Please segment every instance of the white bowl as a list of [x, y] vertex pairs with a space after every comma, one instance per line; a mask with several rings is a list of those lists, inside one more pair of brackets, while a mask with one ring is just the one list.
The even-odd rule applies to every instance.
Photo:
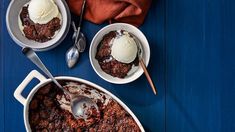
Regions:
[[142, 67], [138, 66], [138, 69], [133, 73], [129, 75], [122, 79], [123, 78], [120, 78], [114, 77], [104, 72], [101, 68], [98, 62], [95, 58], [98, 44], [100, 43], [103, 38], [103, 36], [110, 32], [110, 31], [121, 30], [125, 30], [131, 33], [137, 37], [140, 41], [142, 45], [143, 53], [142, 52], [142, 57], [147, 67], [150, 57], [150, 51], [149, 44], [144, 34], [137, 28], [136, 27], [129, 24], [123, 23], [114, 23], [116, 24], [111, 24], [101, 29], [94, 37], [91, 43], [89, 54], [90, 62], [95, 72], [103, 79], [111, 83], [118, 84], [123, 84], [131, 82], [135, 80], [140, 77], [143, 73]]
[[29, 47], [37, 51], [43, 51], [51, 49], [55, 47], [61, 43], [64, 39], [69, 31], [71, 19], [71, 15], [68, 6], [64, 0], [54, 0], [62, 16], [62, 24], [60, 29], [56, 35], [55, 36], [55, 37], [48, 41], [43, 43], [37, 42], [36, 41], [27, 39], [22, 33], [19, 27], [18, 22], [19, 13], [24, 5], [30, 1], [31, 0], [11, 0], [11, 1], [8, 7], [6, 15], [6, 23], [8, 31], [11, 37], [14, 41], [16, 43], [22, 47]]

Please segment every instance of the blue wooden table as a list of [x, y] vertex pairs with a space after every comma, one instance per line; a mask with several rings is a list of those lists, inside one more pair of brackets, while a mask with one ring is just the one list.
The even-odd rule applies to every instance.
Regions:
[[[101, 85], [124, 101], [136, 115], [145, 127], [146, 131], [159, 132], [216, 132], [231, 132], [235, 131], [235, 7], [235, 0], [153, 0], [151, 7], [145, 22], [140, 28], [146, 36], [149, 41], [151, 50], [151, 57], [150, 64], [148, 68], [159, 91], [159, 96], [154, 96], [144, 76], [132, 83], [125, 85], [117, 85], [111, 84], [99, 78], [93, 70], [89, 62], [88, 49], [81, 56], [79, 64], [73, 69], [67, 68], [64, 58], [65, 52], [72, 45], [71, 36], [71, 31], [63, 43], [55, 49], [45, 52], [40, 52], [39, 55], [45, 64], [51, 71], [56, 76], [62, 75], [80, 77]], [[1, 11], [0, 34], [0, 117], [0, 131], [14, 132], [15, 131], [25, 131], [23, 119], [23, 106], [13, 98], [13, 92], [30, 71], [37, 68], [21, 54], [21, 48], [14, 43], [7, 32], [5, 21], [5, 15], [9, 0], [0, 0]], [[97, 31], [107, 24], [97, 25], [87, 22], [83, 22], [83, 31], [87, 37], [89, 44]], [[24, 93], [26, 95], [37, 82], [35, 79]]]

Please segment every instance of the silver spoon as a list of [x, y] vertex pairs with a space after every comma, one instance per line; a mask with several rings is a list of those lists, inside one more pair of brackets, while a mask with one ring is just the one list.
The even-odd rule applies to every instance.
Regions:
[[66, 61], [69, 68], [70, 68], [74, 67], [77, 62], [79, 58], [79, 52], [84, 52], [86, 45], [86, 40], [84, 35], [81, 31], [80, 33], [81, 27], [81, 25], [84, 11], [86, 2], [86, 0], [84, 0], [83, 3], [82, 7], [79, 21], [78, 27], [77, 29], [74, 22], [72, 22], [73, 30], [74, 28], [74, 33], [72, 37], [72, 38], [74, 41], [74, 45], [70, 48], [69, 49], [66, 53]]
[[[22, 53], [29, 59], [39, 68], [48, 76], [49, 76], [54, 83], [67, 95], [68, 95], [70, 99], [70, 103], [71, 109], [73, 116], [77, 119], [87, 119], [89, 116], [90, 115], [89, 110], [93, 109], [97, 109], [95, 110], [98, 111], [98, 107], [96, 103], [91, 99], [87, 97], [80, 95], [76, 95], [69, 92], [68, 90], [64, 89], [52, 75], [41, 61], [40, 59], [34, 51], [30, 48], [27, 47], [22, 49]], [[84, 107], [85, 106], [87, 107]]]
[[[86, 47], [86, 39], [83, 33], [81, 31], [79, 34], [77, 43], [74, 43], [74, 45], [76, 45], [79, 52], [82, 52], [80, 53], [84, 52], [84, 51]], [[74, 41], [75, 42], [77, 31], [75, 24], [74, 20], [73, 22], [72, 20], [72, 25], [74, 32], [73, 36], [72, 37], [72, 38]]]

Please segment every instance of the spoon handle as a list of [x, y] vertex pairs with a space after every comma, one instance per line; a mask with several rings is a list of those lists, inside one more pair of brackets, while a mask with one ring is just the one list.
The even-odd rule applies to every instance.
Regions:
[[37, 55], [31, 48], [26, 47], [22, 49], [22, 53], [27, 56], [27, 58], [31, 60], [35, 65], [43, 71], [46, 75], [50, 77], [55, 84], [64, 91], [63, 87], [58, 83], [58, 82], [52, 75], [41, 61]]
[[155, 95], [159, 94], [158, 93], [158, 92], [151, 78], [144, 62], [142, 58], [142, 51], [143, 51], [140, 40], [134, 35], [135, 34], [129, 33], [133, 36], [138, 48], [138, 52], [137, 53], [139, 58], [139, 62], [141, 67], [142, 68], [147, 79]]
[[79, 21], [78, 28], [81, 27], [82, 20], [83, 18], [84, 11], [86, 3], [86, 0], [84, 0], [83, 3], [80, 15]]
[[75, 41], [75, 45], [77, 43], [79, 34], [80, 34], [81, 25], [83, 17], [85, 7], [86, 3], [86, 0], [83, 0], [82, 8], [81, 11], [80, 15], [79, 22], [76, 34]]
[[142, 58], [141, 60], [140, 58], [139, 62], [141, 66], [148, 81], [155, 95], [159, 94], [158, 93], [156, 88], [149, 74], [145, 65]]

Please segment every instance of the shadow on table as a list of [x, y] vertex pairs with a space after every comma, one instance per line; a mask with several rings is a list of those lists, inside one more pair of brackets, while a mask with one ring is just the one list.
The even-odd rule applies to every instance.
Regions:
[[130, 104], [137, 106], [147, 106], [152, 105], [162, 100], [163, 98], [163, 94], [161, 94], [157, 96], [154, 95], [151, 88], [148, 83], [144, 75], [137, 80], [131, 83], [127, 84], [117, 85], [113, 84], [112, 86], [117, 94], [122, 100]]

